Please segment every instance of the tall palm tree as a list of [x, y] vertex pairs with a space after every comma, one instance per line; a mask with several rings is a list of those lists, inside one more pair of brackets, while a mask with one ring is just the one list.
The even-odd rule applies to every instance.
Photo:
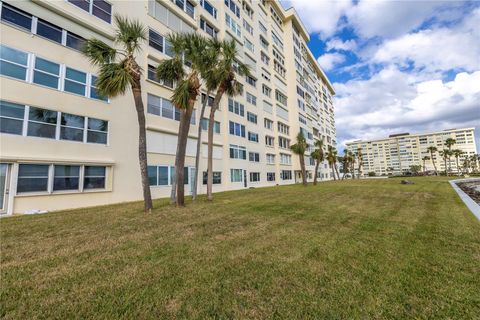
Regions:
[[208, 129], [208, 148], [207, 171], [207, 200], [213, 200], [213, 130], [215, 119], [215, 112], [218, 110], [222, 97], [226, 94], [231, 97], [239, 94], [243, 92], [243, 85], [237, 80], [236, 75], [242, 76], [246, 76], [250, 75], [249, 66], [239, 61], [239, 55], [236, 48], [236, 42], [233, 40], [219, 42], [215, 40], [211, 40], [213, 43], [213, 47], [217, 48], [219, 56], [218, 60], [215, 65], [206, 70], [204, 78], [205, 78], [207, 89], [212, 91], [216, 90], [216, 94], [214, 98], [213, 104], [210, 109]]
[[424, 156], [422, 159], [423, 163], [423, 167], [424, 175], [426, 175], [426, 161], [431, 159], [430, 158], [429, 156]]
[[327, 155], [326, 157], [329, 165], [332, 170], [332, 172], [334, 180], [336, 180], [336, 172], [334, 167], [336, 164], [337, 153], [336, 149], [331, 146], [328, 146], [328, 150]]
[[449, 139], [446, 139], [444, 144], [445, 144], [450, 152], [449, 151], [448, 164], [448, 171], [451, 172], [451, 155], [453, 155], [452, 150], [452, 146], [456, 144], [456, 140], [452, 138], [447, 138]]
[[456, 162], [457, 174], [460, 175], [459, 156], [460, 157], [465, 153], [462, 150], [458, 149], [453, 149], [452, 152], [456, 160]]
[[324, 140], [320, 139], [316, 141], [315, 140], [314, 146], [316, 147], [314, 151], [312, 151], [311, 156], [315, 161], [314, 181], [313, 182], [314, 185], [317, 185], [317, 181], [318, 171], [319, 165], [325, 160], [325, 156], [323, 148], [323, 141]]
[[356, 153], [352, 152], [353, 151], [348, 151], [348, 156], [351, 168], [350, 168], [352, 179], [355, 179], [355, 167]]
[[[204, 37], [195, 33], [175, 33], [168, 36], [168, 40], [171, 46], [173, 56], [169, 59], [164, 60], [157, 66], [157, 76], [160, 80], [167, 81], [174, 81], [176, 85], [171, 99], [173, 104], [179, 111], [180, 117], [175, 165], [175, 181], [172, 185], [172, 194], [176, 194], [175, 200], [177, 208], [185, 205], [184, 197], [185, 193], [184, 186], [184, 173], [186, 149], [190, 127], [191, 119], [196, 101], [200, 93], [201, 82], [200, 77], [210, 66], [206, 53], [209, 49], [209, 45], [208, 40]], [[184, 69], [184, 61], [189, 61], [189, 69]]]
[[136, 55], [141, 49], [141, 44], [146, 38], [146, 30], [142, 24], [137, 20], [131, 20], [115, 14], [114, 19], [116, 27], [115, 37], [114, 41], [119, 47], [113, 47], [100, 40], [93, 38], [88, 40], [83, 48], [83, 53], [90, 61], [95, 66], [99, 67], [100, 69], [95, 85], [100, 95], [104, 96], [115, 97], [120, 95], [124, 95], [129, 88], [131, 89], [137, 114], [137, 119], [139, 127], [139, 160], [145, 212], [150, 213], [152, 209], [152, 202], [148, 176], [146, 141], [146, 136], [145, 113], [142, 98], [141, 82], [142, 70], [136, 60]]
[[309, 146], [302, 132], [299, 132], [296, 137], [296, 143], [291, 146], [290, 147], [293, 153], [297, 154], [299, 157], [301, 169], [302, 178], [302, 182], [305, 187], [307, 184], [306, 172], [305, 165], [305, 160], [304, 155]]
[[444, 161], [445, 171], [445, 175], [448, 176], [447, 164], [447, 160], [448, 160], [451, 154], [451, 151], [447, 149], [445, 149], [439, 152], [439, 153], [441, 157], [442, 157]]
[[438, 177], [438, 173], [435, 161], [434, 154], [435, 153], [438, 151], [437, 147], [433, 146], [429, 146], [427, 149], [428, 152], [430, 152], [430, 158], [432, 162], [434, 169], [435, 175], [437, 175]]
[[358, 160], [358, 179], [360, 179], [362, 174], [363, 158], [362, 148], [358, 148], [357, 151], [356, 155]]

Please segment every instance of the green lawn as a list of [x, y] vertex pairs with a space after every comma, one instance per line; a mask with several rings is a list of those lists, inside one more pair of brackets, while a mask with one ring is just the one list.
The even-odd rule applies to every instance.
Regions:
[[304, 188], [299, 185], [217, 193], [214, 203], [207, 203], [202, 197], [195, 205], [188, 201], [185, 209], [174, 209], [163, 200], [155, 202], [154, 215], [144, 215], [141, 202], [38, 215], [1, 219], [1, 318], [13, 319], [54, 318], [204, 319], [209, 318], [225, 319], [266, 318], [301, 319], [413, 319], [472, 319], [480, 317], [480, 222], [467, 210], [445, 178], [414, 178], [416, 185], [399, 185], [400, 179], [330, 182]]

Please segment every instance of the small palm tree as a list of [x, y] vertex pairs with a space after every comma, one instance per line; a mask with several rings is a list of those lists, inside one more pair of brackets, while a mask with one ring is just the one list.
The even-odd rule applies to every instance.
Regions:
[[348, 156], [351, 168], [350, 167], [351, 174], [351, 178], [354, 179], [355, 179], [355, 167], [356, 157], [357, 157], [356, 153], [352, 152], [353, 151], [348, 151]]
[[241, 77], [250, 75], [249, 66], [239, 61], [239, 55], [236, 48], [236, 40], [232, 40], [219, 42], [215, 40], [211, 40], [215, 49], [218, 50], [218, 59], [204, 74], [207, 89], [211, 91], [217, 91], [210, 110], [208, 130], [208, 144], [207, 175], [207, 200], [213, 200], [213, 130], [215, 119], [215, 113], [218, 109], [222, 98], [225, 94], [230, 97], [235, 96], [243, 92], [243, 85], [237, 80], [236, 75], [243, 76]]
[[430, 152], [430, 158], [432, 162], [434, 169], [435, 175], [438, 175], [438, 173], [435, 161], [434, 154], [435, 153], [438, 151], [436, 147], [434, 146], [429, 146], [427, 149], [428, 152]]
[[453, 149], [452, 152], [456, 160], [457, 175], [458, 174], [459, 176], [461, 172], [459, 164], [459, 157], [460, 157], [465, 153], [462, 150], [458, 149]]
[[[168, 35], [168, 40], [171, 45], [173, 56], [169, 59], [164, 60], [157, 66], [157, 75], [158, 79], [171, 82], [175, 82], [176, 86], [171, 99], [174, 106], [179, 110], [180, 118], [175, 165], [175, 180], [172, 184], [172, 197], [175, 202], [177, 207], [181, 207], [185, 205], [184, 198], [184, 178], [185, 156], [191, 119], [196, 101], [200, 93], [200, 89], [201, 85], [200, 76], [206, 72], [211, 66], [208, 60], [209, 56], [206, 52], [209, 52], [209, 43], [206, 38], [195, 33], [176, 33]], [[184, 61], [188, 61], [190, 67], [187, 71], [184, 67]]]
[[326, 158], [329, 165], [332, 170], [332, 172], [334, 180], [336, 180], [336, 172], [334, 167], [336, 166], [337, 153], [336, 149], [331, 146], [328, 146], [328, 150]]
[[451, 172], [451, 155], [453, 155], [452, 150], [452, 146], [456, 144], [456, 140], [452, 138], [447, 138], [449, 139], [446, 139], [444, 144], [445, 144], [450, 152], [449, 151], [448, 164], [449, 170], [447, 171]]
[[363, 158], [362, 148], [358, 148], [357, 152], [358, 166], [358, 178], [360, 179], [362, 174]]
[[448, 176], [447, 164], [447, 160], [448, 160], [451, 154], [451, 151], [447, 149], [445, 149], [439, 152], [439, 153], [441, 157], [442, 157], [444, 161], [445, 171], [445, 175]]
[[296, 139], [296, 143], [290, 147], [293, 153], [297, 154], [299, 157], [301, 169], [302, 178], [302, 182], [305, 187], [307, 184], [306, 172], [305, 165], [305, 160], [304, 155], [309, 146], [302, 132], [298, 132]]
[[83, 48], [83, 52], [93, 65], [98, 66], [100, 69], [95, 85], [100, 95], [105, 96], [114, 97], [124, 95], [130, 87], [134, 100], [139, 128], [139, 160], [144, 202], [144, 209], [148, 214], [152, 209], [152, 202], [148, 176], [147, 163], [145, 114], [142, 98], [141, 82], [142, 70], [136, 60], [136, 55], [141, 49], [141, 44], [146, 38], [146, 31], [142, 24], [136, 20], [131, 20], [115, 14], [114, 19], [116, 25], [115, 42], [121, 48], [116, 48], [112, 47], [100, 40], [93, 38], [88, 40]]
[[430, 158], [429, 156], [424, 156], [422, 159], [423, 163], [423, 167], [424, 175], [426, 175], [426, 161], [431, 159]]
[[349, 173], [350, 169], [349, 168], [352, 160], [349, 154], [349, 150], [348, 149], [344, 149], [344, 156], [342, 157], [338, 157], [339, 160], [342, 165], [343, 169], [343, 174], [341, 180], [344, 180], [347, 173]]
[[313, 184], [317, 186], [317, 181], [318, 171], [319, 165], [325, 160], [325, 156], [323, 148], [323, 140], [321, 139], [316, 141], [315, 140], [314, 146], [316, 147], [315, 150], [311, 153], [311, 157], [315, 160], [315, 164], [314, 179]]

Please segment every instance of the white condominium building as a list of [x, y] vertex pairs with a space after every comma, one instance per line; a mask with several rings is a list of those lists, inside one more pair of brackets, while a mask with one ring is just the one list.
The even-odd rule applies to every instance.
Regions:
[[[144, 70], [142, 85], [147, 125], [147, 149], [151, 189], [153, 198], [166, 197], [170, 194], [177, 139], [179, 115], [170, 101], [173, 85], [156, 81], [154, 70], [160, 61], [169, 58], [171, 48], [166, 36], [172, 32], [197, 32], [205, 36], [236, 40], [240, 58], [251, 67], [252, 75], [241, 80], [244, 87], [243, 94], [232, 98], [224, 97], [216, 115], [214, 142], [214, 192], [227, 190], [295, 183], [300, 178], [298, 157], [289, 150], [298, 132], [302, 131], [311, 146], [316, 139], [323, 139], [326, 145], [336, 145], [332, 86], [307, 46], [309, 35], [293, 8], [286, 10], [276, 1], [229, 0], [141, 0], [135, 1], [64, 0], [60, 1], [1, 1], [0, 58], [0, 210], [2, 214], [23, 213], [30, 210], [56, 210], [138, 200], [142, 199], [138, 153], [138, 123], [131, 93], [116, 98], [101, 98], [94, 87], [98, 68], [93, 67], [80, 51], [85, 39], [96, 38], [113, 45], [114, 30], [113, 15], [117, 14], [142, 21], [149, 35], [136, 59]], [[198, 125], [206, 129], [207, 123], [195, 112], [192, 121], [186, 156], [186, 190], [192, 191]], [[206, 192], [206, 134], [203, 134], [201, 151], [199, 193]], [[324, 180], [330, 179], [330, 172], [323, 163], [318, 176]], [[313, 160], [307, 157], [309, 179], [313, 178]], [[212, 99], [203, 92], [202, 99]], [[201, 105], [200, 96], [196, 109]]]
[[[453, 139], [457, 142], [452, 146], [452, 150], [457, 148], [465, 153], [459, 159], [460, 166], [465, 156], [471, 156], [477, 153], [474, 135], [474, 128], [464, 128], [462, 129], [452, 129], [428, 133], [411, 134], [407, 133], [390, 135], [388, 138], [375, 140], [357, 141], [346, 143], [348, 150], [356, 152], [360, 147], [363, 154], [363, 164], [362, 173], [365, 177], [370, 172], [375, 172], [376, 176], [390, 175], [388, 174], [399, 175], [409, 172], [412, 165], [419, 165], [423, 168], [423, 163], [422, 158], [426, 156], [430, 156], [430, 152], [426, 149], [431, 146], [435, 146], [438, 150], [434, 155], [433, 160], [435, 163], [438, 171], [445, 171], [444, 159], [439, 155], [439, 151], [446, 149], [445, 142], [449, 137]], [[434, 167], [431, 160], [427, 160], [425, 163], [427, 171], [433, 171]], [[452, 172], [457, 172], [456, 162], [453, 156], [450, 164]]]

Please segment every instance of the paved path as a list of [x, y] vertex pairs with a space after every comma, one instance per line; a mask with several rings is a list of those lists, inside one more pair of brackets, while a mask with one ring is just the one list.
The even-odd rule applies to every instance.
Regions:
[[456, 183], [463, 182], [467, 182], [480, 181], [480, 179], [476, 178], [468, 178], [470, 179], [466, 179], [450, 180], [449, 182], [465, 204], [470, 210], [477, 218], [479, 221], [480, 219], [480, 205], [479, 205], [474, 201], [464, 192], [458, 187]]

